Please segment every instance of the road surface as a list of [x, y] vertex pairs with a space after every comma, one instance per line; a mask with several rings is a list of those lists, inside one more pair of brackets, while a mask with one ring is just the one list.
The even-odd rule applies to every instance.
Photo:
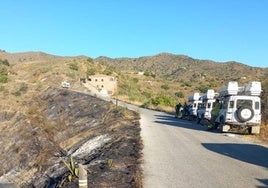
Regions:
[[105, 97], [101, 97], [105, 100], [112, 101], [121, 106], [126, 107], [132, 110], [139, 112], [141, 116], [141, 135], [144, 147], [142, 152], [143, 154], [143, 161], [142, 165], [143, 173], [143, 187], [146, 188], [263, 188], [268, 187], [268, 150], [267, 146], [256, 144], [245, 140], [242, 135], [238, 135], [215, 132], [209, 132], [202, 126], [190, 121], [177, 119], [172, 115], [165, 113], [141, 108]]
[[268, 187], [268, 148], [264, 146], [255, 144], [245, 140], [242, 135], [237, 135], [211, 132], [205, 131], [205, 127], [186, 120], [180, 120], [171, 115], [165, 113], [153, 111], [145, 109], [139, 109], [141, 116], [141, 134], [144, 146], [143, 153], [143, 165], [142, 163], [144, 182], [143, 181], [144, 188], [217, 188], [261, 188]]

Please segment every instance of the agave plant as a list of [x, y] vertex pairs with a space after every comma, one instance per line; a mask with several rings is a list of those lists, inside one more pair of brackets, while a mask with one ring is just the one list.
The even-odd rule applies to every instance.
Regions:
[[71, 182], [78, 177], [78, 167], [76, 167], [72, 156], [70, 156], [70, 161], [69, 163], [64, 159], [61, 160], [65, 165], [68, 169], [69, 170], [67, 174], [66, 175], [69, 182]]
[[113, 160], [112, 159], [108, 159], [107, 163], [107, 167], [110, 168], [113, 166]]

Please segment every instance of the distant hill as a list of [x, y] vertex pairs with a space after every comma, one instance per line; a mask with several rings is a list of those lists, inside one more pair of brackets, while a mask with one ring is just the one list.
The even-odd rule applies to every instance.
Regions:
[[0, 58], [2, 59], [6, 59], [12, 64], [14, 64], [24, 62], [42, 61], [48, 61], [52, 59], [59, 58], [61, 57], [57, 56], [56, 56], [48, 54], [41, 52], [31, 52], [13, 53], [9, 53], [4, 51], [0, 51]]
[[[183, 83], [189, 86], [194, 90], [202, 85], [203, 89], [208, 87], [217, 89], [221, 87], [231, 80], [239, 81], [240, 84], [248, 83], [250, 81], [262, 81], [268, 77], [268, 68], [251, 67], [241, 63], [233, 61], [225, 62], [217, 62], [209, 60], [205, 60], [195, 59], [185, 55], [178, 55], [167, 53], [162, 53], [151, 56], [146, 56], [134, 58], [111, 58], [103, 56], [93, 59], [94, 63], [98, 63], [106, 67], [110, 67], [117, 72], [130, 72], [134, 73], [141, 72], [147, 72], [155, 76], [155, 80], [161, 82], [166, 81]], [[87, 59], [92, 59], [85, 56], [69, 57], [65, 57], [53, 55], [42, 52], [33, 52], [11, 53], [1, 50], [0, 51], [0, 59], [7, 59], [11, 65], [14, 64], [23, 63], [55, 62], [59, 62], [84, 61]]]
[[113, 66], [116, 70], [121, 71], [149, 71], [155, 74], [157, 77], [175, 81], [189, 80], [192, 82], [202, 79], [211, 82], [219, 82], [224, 84], [228, 81], [233, 80], [239, 80], [242, 82], [249, 80], [261, 80], [267, 77], [268, 69], [261, 68], [248, 66], [234, 61], [226, 62], [216, 62], [209, 60], [204, 60], [196, 59], [183, 55], [177, 55], [166, 53], [163, 53], [152, 56], [148, 56], [136, 58], [117, 58], [113, 59], [106, 57], [99, 57], [94, 60], [104, 65], [109, 66]]
[[[168, 53], [161, 53], [153, 56], [147, 56], [135, 58], [111, 58], [103, 56], [99, 57], [93, 60], [105, 66], [113, 67], [117, 71], [135, 71], [133, 72], [147, 71], [155, 74], [157, 78], [166, 79], [176, 81], [188, 80], [192, 82], [199, 79], [204, 79], [211, 82], [220, 81], [223, 83], [230, 80], [235, 80], [243, 82], [243, 80], [262, 80], [268, 76], [268, 68], [251, 67], [241, 63], [233, 61], [225, 62], [218, 62], [207, 60], [194, 59], [185, 55], [176, 55]], [[3, 50], [0, 50], [0, 59], [7, 59], [11, 65], [24, 62], [49, 62], [57, 60], [86, 59], [86, 56], [68, 57], [58, 56], [49, 54], [42, 52], [31, 52], [13, 53], [9, 53]]]
[[74, 57], [68, 56], [58, 56], [41, 52], [27, 52], [13, 53], [9, 53], [3, 50], [0, 50], [0, 59], [7, 59], [10, 63], [11, 64], [15, 64], [25, 62], [44, 62], [58, 60], [81, 58], [88, 58], [85, 56], [78, 56]]

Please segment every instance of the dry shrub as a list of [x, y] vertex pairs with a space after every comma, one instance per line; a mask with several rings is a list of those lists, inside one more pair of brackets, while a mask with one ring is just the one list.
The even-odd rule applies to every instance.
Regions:
[[261, 140], [266, 141], [264, 142], [268, 143], [268, 125], [262, 125], [261, 127], [261, 131], [259, 136]]

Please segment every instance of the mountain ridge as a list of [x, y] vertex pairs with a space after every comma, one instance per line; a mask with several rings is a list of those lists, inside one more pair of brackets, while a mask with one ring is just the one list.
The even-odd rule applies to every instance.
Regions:
[[42, 62], [47, 61], [51, 61], [59, 59], [66, 59], [83, 58], [87, 58], [87, 57], [83, 55], [75, 56], [63, 56], [55, 55], [40, 51], [35, 51], [21, 52], [11, 53], [7, 52], [4, 50], [0, 50], [0, 59], [6, 59], [11, 63], [9, 64], [14, 64], [23, 62], [42, 61]]
[[[92, 57], [86, 55], [70, 56], [63, 56], [51, 54], [45, 52], [39, 51], [31, 51], [19, 52], [11, 53], [4, 50], [0, 50], [0, 59], [4, 59], [11, 60], [11, 64], [13, 60], [19, 58], [28, 57], [27, 60], [33, 60], [34, 58], [30, 58], [35, 56], [35, 61], [36, 60], [40, 60], [44, 61], [53, 58], [90, 58]], [[194, 58], [184, 54], [175, 54], [167, 52], [161, 52], [153, 55], [149, 55], [134, 57], [117, 57], [113, 58], [106, 56], [99, 56], [95, 58], [91, 58], [96, 60], [107, 59], [111, 60], [118, 61], [126, 59], [130, 60], [134, 60], [150, 58], [167, 58], [174, 57], [182, 59], [190, 59], [194, 61], [203, 62], [203, 61], [208, 62], [223, 64], [228, 63], [235, 63], [246, 66], [253, 67], [240, 62], [234, 61], [216, 61], [208, 59], [204, 59]], [[268, 67], [254, 67], [257, 68], [268, 68]], [[15, 60], [18, 61], [20, 60]]]
[[183, 83], [187, 82], [191, 82], [194, 87], [192, 88], [197, 88], [201, 85], [205, 87], [214, 87], [218, 85], [225, 85], [229, 80], [238, 81], [243, 84], [249, 81], [260, 81], [268, 77], [268, 68], [254, 67], [234, 61], [222, 62], [216, 62], [212, 60], [205, 60], [197, 59], [184, 55], [178, 55], [165, 52], [149, 56], [143, 56], [135, 58], [121, 57], [123, 58], [112, 58], [104, 56], [100, 56], [96, 58], [91, 58], [87, 56], [58, 56], [45, 53], [40, 51], [36, 52], [32, 52], [10, 53], [0, 50], [0, 59], [7, 59], [11, 65], [14, 64], [28, 62], [64, 62], [79, 62], [76, 60], [88, 61], [86, 60], [93, 61], [107, 67], [109, 67], [118, 72], [123, 72], [121, 71], [137, 73], [140, 72], [145, 72], [155, 76], [156, 79], [161, 80], [166, 80]]
[[166, 53], [162, 53], [152, 56], [145, 56], [137, 58], [113, 58], [99, 57], [94, 60], [104, 65], [114, 67], [118, 71], [127, 71], [144, 72], [148, 71], [154, 74], [159, 77], [171, 80], [179, 81], [183, 79], [189, 78], [193, 81], [198, 77], [208, 77], [210, 81], [218, 78], [223, 80], [224, 85], [228, 80], [238, 80], [242, 77], [249, 77], [249, 79], [262, 80], [267, 74], [268, 68], [252, 67], [235, 61], [221, 62], [217, 62], [210, 60], [204, 60], [196, 59], [189, 57], [185, 55], [178, 55]]

